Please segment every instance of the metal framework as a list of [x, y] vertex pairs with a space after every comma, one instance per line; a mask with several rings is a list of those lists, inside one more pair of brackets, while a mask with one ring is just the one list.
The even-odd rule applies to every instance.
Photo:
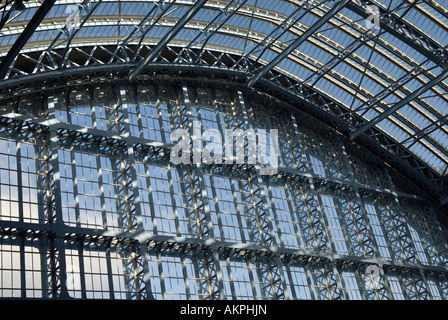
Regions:
[[[446, 31], [447, 5], [444, 1], [298, 1], [88, 0], [29, 1], [18, 15], [13, 3], [5, 3], [0, 28], [0, 258], [0, 298], [217, 299], [448, 299], [448, 197], [447, 174], [448, 162], [447, 91], [448, 59]], [[279, 129], [279, 168], [267, 176], [258, 165], [221, 163], [186, 165], [174, 164], [169, 158], [174, 146], [169, 133], [182, 128], [193, 134], [197, 122], [224, 135], [225, 129], [242, 130], [273, 128]], [[377, 270], [380, 281], [372, 281], [370, 270]], [[205, 140], [202, 145], [192, 144], [193, 151], [206, 147]], [[375, 29], [365, 21], [377, 22]]]

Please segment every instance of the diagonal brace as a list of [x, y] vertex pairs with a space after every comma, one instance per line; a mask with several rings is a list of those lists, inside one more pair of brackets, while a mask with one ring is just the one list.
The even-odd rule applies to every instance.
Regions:
[[132, 81], [138, 76], [146, 65], [151, 62], [155, 60], [160, 53], [166, 46], [177, 34], [192, 18], [205, 4], [208, 0], [198, 0], [194, 5], [190, 7], [188, 11], [178, 21], [166, 34], [144, 59], [129, 73], [129, 80]]
[[288, 47], [284, 51], [278, 55], [267, 65], [258, 73], [248, 81], [248, 87], [252, 87], [255, 83], [271, 70], [282, 60], [287, 56], [310, 37], [323, 25], [329, 20], [346, 5], [350, 1], [346, 0], [337, 1], [336, 5], [306, 31]]
[[45, 0], [36, 12], [25, 28], [22, 34], [18, 37], [16, 41], [9, 51], [7, 55], [2, 59], [0, 66], [0, 79], [3, 79], [6, 75], [9, 68], [13, 62], [34, 32], [50, 10], [53, 6], [56, 0]]
[[397, 103], [387, 110], [361, 127], [357, 129], [350, 134], [350, 138], [354, 139], [386, 118], [390, 115], [394, 113], [407, 104], [415, 99], [420, 95], [433, 87], [448, 77], [448, 69], [443, 71], [440, 75], [434, 78], [423, 86], [409, 95], [405, 98]]

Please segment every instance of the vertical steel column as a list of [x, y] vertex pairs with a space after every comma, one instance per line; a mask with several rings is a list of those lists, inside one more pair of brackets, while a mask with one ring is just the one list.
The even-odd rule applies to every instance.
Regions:
[[[371, 228], [369, 220], [363, 204], [359, 189], [354, 187], [353, 189], [345, 193], [349, 198], [351, 205], [351, 212], [353, 216], [350, 220], [354, 221], [352, 225], [356, 228], [356, 234], [360, 237], [359, 243], [363, 250], [363, 252], [358, 254], [368, 257], [379, 257], [379, 252], [373, 232]], [[356, 182], [356, 178], [354, 172], [353, 164], [341, 139], [337, 139], [337, 144], [341, 153], [342, 157], [341, 161], [345, 164], [346, 171], [348, 175], [347, 179], [353, 182]], [[350, 235], [353, 237], [354, 233]], [[348, 196], [352, 195], [352, 197]]]
[[[261, 237], [261, 244], [265, 246], [276, 245], [275, 232], [271, 219], [265, 191], [263, 187], [264, 183], [260, 172], [262, 169], [256, 164], [254, 168], [256, 172], [254, 178], [253, 173], [248, 173], [248, 181], [250, 186], [253, 199], [256, 208], [253, 217], [258, 223], [259, 233]], [[287, 287], [282, 268], [283, 267], [279, 255], [273, 254], [265, 259], [265, 262], [260, 265], [261, 276], [271, 283], [271, 288], [266, 288], [274, 299], [289, 299]], [[238, 91], [238, 104], [241, 109], [244, 121], [241, 125], [242, 129], [247, 130], [252, 128], [254, 124], [249, 117], [242, 91]]]
[[80, 281], [80, 285], [81, 295], [82, 299], [87, 299], [86, 286], [85, 268], [84, 259], [84, 254], [85, 240], [86, 236], [84, 235], [79, 235], [76, 237], [76, 241], [78, 256], [79, 263]]
[[[359, 238], [359, 245], [355, 248], [361, 248], [362, 252], [355, 250], [354, 254], [363, 256], [380, 258], [378, 246], [366, 211], [358, 188], [354, 187], [353, 190], [349, 190], [345, 192], [351, 205], [349, 210], [352, 216], [351, 221], [352, 222], [347, 224], [349, 235], [351, 239]], [[349, 156], [344, 143], [341, 139], [336, 139], [336, 144], [341, 152], [342, 157], [341, 161], [345, 164], [345, 171], [348, 176], [344, 178], [356, 183], [356, 177], [354, 171], [354, 165]], [[392, 298], [391, 290], [383, 269], [381, 265], [379, 269], [382, 287], [374, 290], [383, 297]], [[342, 213], [349, 212], [344, 210], [342, 205], [341, 209]]]
[[[292, 198], [297, 200], [294, 201], [295, 209], [306, 249], [310, 250], [325, 251], [327, 250], [327, 242], [319, 216], [319, 213], [313, 196], [310, 192], [310, 185], [308, 179], [295, 179], [291, 190]], [[285, 116], [286, 119], [290, 118], [292, 127], [293, 129], [290, 135], [290, 139], [293, 150], [298, 150], [294, 157], [296, 160], [296, 169], [305, 172], [310, 172], [310, 169], [306, 153], [306, 147], [303, 141], [301, 141], [301, 134], [298, 127], [298, 123], [294, 113], [288, 113], [288, 116]]]
[[[378, 195], [378, 197], [376, 200], [375, 207], [379, 220], [380, 220], [384, 230], [384, 234], [387, 239], [387, 244], [390, 249], [391, 253], [391, 257], [393, 261], [399, 261], [407, 258], [407, 259], [412, 261], [414, 257], [412, 256], [403, 256], [402, 245], [400, 239], [400, 235], [396, 232], [397, 228], [396, 224], [400, 223], [400, 212], [396, 210], [390, 211], [390, 206], [394, 200], [384, 195]], [[409, 247], [409, 243], [403, 243], [404, 246]]]
[[442, 230], [433, 207], [428, 204], [416, 212], [415, 216], [419, 218], [420, 223], [419, 226], [423, 229], [421, 229], [424, 234], [423, 238], [426, 240], [424, 248], [425, 247], [430, 263], [446, 267], [448, 266], [448, 244], [445, 238]]
[[[22, 172], [21, 168], [22, 166], [22, 159], [21, 154], [19, 133], [14, 128], [14, 134], [16, 149], [16, 161], [17, 173], [18, 193], [17, 197], [19, 205], [18, 208], [19, 221], [24, 223], [23, 200], [23, 191]], [[26, 232], [19, 232], [18, 237], [19, 256], [20, 274], [20, 278], [21, 298], [26, 298], [26, 285], [25, 262], [25, 255], [24, 251], [25, 247], [25, 240]]]
[[[201, 239], [215, 239], [214, 228], [210, 215], [210, 207], [208, 200], [207, 190], [204, 183], [204, 179], [200, 162], [193, 165], [191, 169], [191, 181], [192, 195], [195, 202], [195, 210], [198, 216], [200, 228], [200, 235]], [[211, 300], [224, 299], [224, 293], [222, 279], [218, 254], [217, 249], [210, 253], [204, 253], [204, 264], [200, 264], [200, 267], [204, 267], [201, 274], [208, 280], [203, 285], [208, 286]], [[196, 146], [195, 139], [202, 141], [202, 137], [195, 137], [194, 134], [192, 108], [187, 86], [182, 84], [182, 96], [185, 113], [183, 118], [180, 114], [181, 122], [185, 128], [189, 128], [190, 135], [192, 139], [194, 149]]]
[[417, 252], [418, 261], [423, 264], [435, 265], [439, 265], [439, 260], [437, 256], [433, 256], [436, 254], [435, 249], [433, 244], [426, 241], [425, 243], [424, 239], [429, 237], [425, 214], [422, 212], [423, 210], [418, 203], [408, 202], [402, 199], [400, 202], [403, 214], [405, 219], [414, 229], [420, 243], [419, 243], [423, 251], [424, 252]]
[[[304, 183], [302, 186], [304, 193], [304, 204], [309, 215], [310, 222], [309, 225], [312, 229], [311, 234], [315, 235], [314, 237], [316, 245], [315, 247], [317, 251], [333, 252], [332, 245], [328, 232], [324, 214], [322, 210], [321, 203], [315, 184], [312, 178], [308, 178], [308, 183]], [[323, 263], [322, 274], [318, 275], [313, 272], [313, 275], [315, 282], [325, 284], [329, 291], [331, 299], [346, 299], [347, 297], [343, 294], [344, 290], [341, 281], [341, 276], [334, 260], [329, 263], [327, 262]], [[307, 168], [311, 174], [311, 162], [309, 158], [310, 153], [308, 149], [308, 143], [306, 134], [301, 129], [297, 117], [293, 114], [292, 119], [297, 124], [294, 126], [295, 136], [303, 148], [304, 152], [302, 155], [303, 159], [308, 164], [303, 168]], [[326, 275], [330, 276], [326, 279]], [[319, 293], [322, 294], [323, 290]]]
[[[70, 162], [71, 176], [73, 180], [73, 191], [74, 201], [75, 209], [74, 207], [75, 213], [76, 222], [76, 227], [80, 227], [80, 220], [81, 222], [80, 215], [79, 198], [78, 185], [78, 181], [76, 171], [76, 165], [74, 151], [73, 142], [72, 140], [69, 146]], [[66, 96], [67, 118], [67, 122], [69, 123], [73, 123], [69, 106], [71, 95], [69, 91]]]
[[[137, 177], [135, 165], [135, 151], [133, 145], [127, 145], [127, 155], [128, 167], [127, 169], [129, 177], [125, 183], [126, 183], [132, 194], [132, 198], [127, 199], [132, 202], [132, 209], [136, 223], [136, 228], [135, 232], [140, 233], [144, 233], [143, 223], [141, 211], [139, 192], [137, 181]], [[143, 285], [140, 289], [138, 296], [139, 299], [148, 299], [153, 300], [154, 298], [152, 294], [150, 279], [149, 267], [147, 257], [147, 243], [145, 242], [134, 243], [135, 246], [133, 256], [140, 270], [136, 270], [138, 275], [139, 282]], [[131, 134], [128, 110], [128, 105], [126, 93], [126, 88], [122, 85], [118, 87], [119, 93], [119, 104], [122, 110], [124, 130], [129, 136]]]
[[[58, 154], [58, 140], [57, 131], [50, 124], [49, 133], [49, 148], [50, 154], [48, 155], [52, 172], [46, 173], [51, 175], [53, 180], [52, 189], [54, 199], [51, 203], [53, 208], [49, 211], [54, 218], [55, 219], [51, 222], [54, 234], [49, 239], [50, 243], [49, 252], [51, 266], [50, 269], [52, 282], [51, 285], [51, 294], [53, 298], [60, 298], [65, 299], [69, 298], [66, 280], [67, 280], [66, 269], [65, 247], [64, 240], [65, 236], [64, 231], [64, 224], [62, 212], [62, 202], [61, 195], [60, 176]], [[56, 121], [55, 114], [54, 96], [51, 92], [48, 97], [47, 106], [47, 117], [49, 121]]]
[[[406, 221], [404, 215], [400, 202], [397, 195], [395, 194], [392, 201], [392, 206], [390, 212], [395, 224], [395, 228], [403, 255], [405, 261], [418, 262], [418, 256]], [[421, 273], [415, 276], [411, 276], [413, 280], [413, 284], [416, 291], [415, 295], [419, 297], [418, 298], [426, 300], [431, 298], [431, 294], [427, 284], [426, 278], [422, 271], [419, 272]], [[404, 284], [408, 284], [406, 281]], [[406, 288], [407, 291], [410, 288]], [[392, 183], [393, 189], [394, 187]]]

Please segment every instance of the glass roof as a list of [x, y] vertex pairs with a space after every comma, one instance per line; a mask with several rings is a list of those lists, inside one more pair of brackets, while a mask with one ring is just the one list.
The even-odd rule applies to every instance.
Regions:
[[[448, 77], [429, 85], [432, 80], [445, 73], [448, 68], [447, 58], [448, 34], [448, 0], [402, 1], [377, 0], [373, 1], [354, 0], [347, 3], [301, 43], [275, 64], [275, 70], [284, 72], [301, 84], [322, 93], [363, 118], [366, 124], [419, 90], [424, 89], [418, 95], [374, 125], [413, 153], [441, 176], [448, 173]], [[97, 45], [156, 44], [169, 34], [180, 20], [189, 14], [196, 1], [190, 0], [170, 1], [58, 0], [30, 36], [4, 78], [7, 79], [64, 67], [76, 67], [77, 63], [63, 65], [46, 61], [45, 54], [61, 48], [70, 49], [93, 43]], [[285, 1], [253, 0], [241, 1], [210, 0], [203, 3], [197, 12], [184, 22], [180, 31], [165, 44], [169, 47], [187, 47], [219, 49], [237, 53], [267, 65], [293, 44], [322, 19], [339, 1], [301, 1], [297, 0]], [[12, 10], [12, 2], [1, 1], [2, 20], [10, 13], [0, 31], [0, 58], [4, 58], [44, 1], [26, 1], [24, 11]], [[21, 70], [19, 62], [24, 59], [39, 66], [30, 71]], [[66, 27], [69, 15], [80, 18], [77, 27]], [[384, 20], [378, 28], [372, 27], [378, 17]], [[104, 63], [91, 57], [89, 64]], [[130, 58], [141, 61], [142, 57], [137, 54]], [[36, 56], [32, 52], [42, 52]]]

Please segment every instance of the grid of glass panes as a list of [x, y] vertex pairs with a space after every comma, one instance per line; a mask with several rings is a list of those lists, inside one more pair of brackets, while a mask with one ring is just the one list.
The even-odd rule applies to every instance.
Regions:
[[124, 127], [122, 110], [117, 103], [117, 89], [114, 87], [93, 87], [91, 88], [72, 89], [69, 93], [63, 92], [56, 93], [54, 97], [55, 116], [57, 120], [64, 122], [68, 122], [76, 125], [88, 127], [110, 132], [121, 133]]
[[177, 111], [177, 106], [175, 102], [175, 95], [168, 100], [161, 97], [160, 92], [162, 89], [152, 86], [140, 85], [136, 87], [127, 87], [126, 94], [129, 120], [131, 135], [154, 141], [170, 143], [170, 134], [172, 130], [173, 120], [169, 115]]
[[[205, 279], [207, 274], [208, 270], [206, 270], [204, 255], [208, 255], [212, 253], [208, 253], [189, 251], [184, 252], [184, 266], [187, 277], [186, 279], [188, 291], [191, 299], [208, 299], [211, 291], [210, 287], [211, 283]], [[203, 271], [203, 274], [200, 272]]]
[[391, 254], [387, 242], [388, 241], [384, 233], [382, 225], [380, 219], [379, 219], [374, 205], [365, 201], [364, 203], [364, 207], [369, 220], [371, 230], [374, 235], [376, 244], [377, 245], [380, 257], [384, 259], [391, 259]]
[[[386, 197], [384, 198], [379, 198], [376, 205], [378, 216], [382, 223], [383, 227], [387, 234], [388, 242], [394, 255], [391, 259], [404, 260], [415, 260], [415, 251], [412, 238], [407, 230], [409, 230], [409, 224], [404, 220], [403, 214], [395, 203], [395, 199]], [[407, 255], [407, 250], [411, 251], [411, 255]]]
[[106, 299], [110, 298], [110, 294], [108, 276], [108, 262], [106, 251], [101, 245], [91, 244], [84, 244], [83, 249], [83, 273], [85, 285], [86, 298]]
[[405, 298], [404, 293], [403, 295], [403, 290], [400, 277], [396, 272], [388, 272], [387, 275], [387, 280], [394, 299], [397, 300], [404, 300]]
[[24, 222], [43, 223], [48, 220], [45, 216], [44, 198], [43, 198], [46, 193], [46, 187], [47, 181], [46, 177], [47, 171], [45, 162], [46, 152], [42, 139], [29, 139], [22, 141], [19, 146], [20, 147], [21, 167], [22, 196], [23, 218]]
[[78, 243], [65, 242], [65, 247], [65, 251], [64, 249], [66, 268], [66, 285], [69, 296], [73, 298], [82, 298], [85, 290], [82, 286], [82, 282], [81, 278], [83, 275], [81, 272], [79, 251], [79, 247]]
[[273, 178], [265, 179], [269, 184], [264, 186], [266, 190], [265, 192], [268, 197], [267, 205], [271, 214], [271, 218], [273, 221], [273, 225], [276, 231], [275, 235], [279, 244], [287, 248], [304, 248], [300, 238], [302, 237], [299, 224], [298, 224], [295, 210], [292, 202], [298, 200], [291, 197], [289, 187], [289, 183], [285, 180], [281, 180]]
[[128, 229], [127, 212], [125, 201], [126, 193], [124, 189], [125, 182], [122, 170], [121, 154], [113, 148], [101, 147], [93, 145], [82, 145], [69, 140], [61, 140], [58, 154], [60, 170], [61, 195], [64, 220], [68, 225], [95, 228], [105, 228], [119, 230]]
[[204, 260], [203, 253], [190, 251], [182, 252], [178, 250], [163, 249], [159, 250], [155, 249], [150, 249], [147, 256], [150, 273], [150, 279], [152, 287], [152, 293], [155, 299], [173, 300], [180, 299], [203, 299], [209, 296], [210, 292], [209, 283], [206, 278], [206, 275], [198, 271], [204, 268]]
[[[320, 134], [302, 125], [300, 128], [304, 133], [303, 137], [305, 137], [303, 143], [307, 143], [307, 152], [310, 163], [311, 170], [316, 174], [327, 177], [339, 178], [343, 178], [345, 174], [342, 174], [342, 166], [341, 162], [345, 160], [341, 157], [336, 156], [335, 150], [332, 141]], [[341, 152], [343, 150], [337, 150], [337, 152]], [[332, 137], [333, 139], [337, 139], [337, 137]]]
[[21, 205], [19, 202], [19, 188], [17, 159], [17, 145], [15, 139], [10, 139], [6, 136], [2, 135], [0, 139], [0, 162], [1, 166], [0, 171], [0, 220], [19, 221], [19, 206]]
[[362, 298], [360, 286], [359, 281], [363, 281], [363, 279], [360, 279], [353, 268], [349, 266], [343, 266], [340, 271], [339, 273], [344, 284], [344, 289], [347, 295], [349, 300], [361, 300]]
[[263, 279], [260, 272], [258, 272], [260, 268], [260, 263], [267, 263], [264, 261], [256, 261], [258, 260], [247, 256], [230, 255], [226, 257], [221, 255], [220, 260], [220, 267], [222, 274], [222, 278], [225, 295], [227, 299], [233, 299], [237, 300], [242, 299], [264, 299], [268, 298], [264, 288], [272, 285], [267, 279]]
[[348, 254], [348, 249], [347, 244], [345, 239], [344, 230], [338, 212], [338, 207], [336, 203], [336, 197], [329, 194], [321, 194], [320, 196], [323, 212], [327, 222], [327, 227], [328, 233], [333, 245], [335, 252], [342, 254]]
[[310, 185], [304, 182], [302, 183], [291, 183], [289, 185], [291, 194], [293, 199], [296, 199], [293, 203], [295, 206], [296, 218], [299, 223], [301, 231], [301, 238], [303, 243], [304, 249], [311, 250], [316, 250], [316, 247], [320, 247], [321, 250], [327, 250], [326, 245], [324, 249], [321, 247], [326, 241], [325, 237], [316, 236], [316, 229], [319, 228], [320, 221], [320, 213], [317, 209], [317, 206], [310, 189]]
[[136, 293], [134, 292], [134, 286], [135, 276], [134, 278], [135, 270], [135, 262], [130, 247], [126, 245], [124, 246], [120, 244], [116, 245], [112, 244], [107, 250], [107, 258], [110, 259], [110, 271], [109, 282], [115, 299], [132, 299], [136, 297]]
[[120, 244], [113, 244], [107, 247], [103, 244], [87, 243], [82, 244], [77, 241], [72, 242], [66, 242], [65, 255], [66, 259], [67, 281], [66, 279], [67, 289], [70, 297], [74, 298], [117, 299], [135, 299], [136, 293], [131, 291], [135, 289], [134, 278], [134, 263], [129, 246]]
[[93, 95], [91, 103], [94, 114], [95, 124], [95, 128], [101, 130], [115, 133], [119, 133], [123, 130], [123, 125], [122, 121], [123, 117], [122, 108], [118, 107], [116, 95], [117, 95], [117, 90], [113, 87], [97, 87], [93, 89]]
[[[259, 152], [257, 161], [268, 164], [272, 163], [275, 153], [271, 146], [273, 146], [272, 133], [272, 129], [277, 130], [278, 136], [278, 165], [285, 167], [294, 168], [296, 163], [300, 161], [300, 159], [295, 159], [292, 155], [291, 139], [296, 139], [294, 130], [292, 130], [292, 125], [291, 121], [282, 111], [277, 105], [265, 105], [254, 101], [246, 100], [245, 104], [251, 124], [251, 128], [256, 129], [258, 136], [257, 149], [259, 146], [258, 152], [262, 151], [265, 155], [262, 160]], [[266, 141], [260, 140], [264, 133], [260, 130], [265, 130], [266, 136]]]
[[418, 273], [414, 272], [410, 272], [406, 270], [407, 271], [401, 272], [400, 271], [400, 276], [403, 288], [406, 293], [407, 297], [407, 299], [411, 300], [415, 300], [426, 299], [426, 293], [427, 295], [426, 288], [423, 293], [419, 291], [417, 282], [420, 281], [421, 275]]
[[432, 211], [424, 213], [424, 208], [417, 203], [406, 203], [402, 202], [401, 207], [405, 216], [418, 257], [420, 263], [431, 265], [444, 265], [441, 261], [441, 257], [438, 251], [440, 250], [447, 250], [442, 248], [437, 248], [433, 240], [440, 236], [440, 231], [435, 224], [431, 230], [428, 219], [436, 219]]
[[[144, 219], [143, 226], [146, 231], [153, 230], [155, 234], [174, 235], [178, 235], [178, 227], [177, 216], [174, 203], [171, 192], [171, 188], [172, 180], [169, 175], [169, 170], [166, 165], [160, 164], [161, 165], [145, 162], [141, 162], [137, 161], [137, 173], [139, 178], [139, 182], [141, 201], [142, 212]], [[152, 207], [154, 212], [149, 212]]]
[[24, 245], [25, 278], [26, 296], [28, 298], [42, 298], [44, 294], [43, 290], [48, 280], [46, 277], [47, 273], [46, 256], [44, 251], [47, 241], [44, 239], [34, 238], [36, 239], [26, 239]]
[[223, 241], [236, 241], [248, 243], [255, 243], [260, 242], [257, 235], [259, 232], [259, 227], [256, 223], [254, 218], [257, 213], [255, 204], [254, 204], [250, 188], [250, 183], [248, 175], [242, 172], [236, 172], [232, 170], [224, 169], [220, 170], [213, 170], [213, 174], [210, 174], [209, 178], [205, 178], [206, 187], [213, 185], [215, 199], [214, 208], [216, 211], [216, 219], [213, 221], [219, 225], [214, 224], [215, 230], [219, 229], [219, 233], [216, 234], [217, 239]]
[[368, 230], [362, 226], [368, 225], [366, 224], [361, 208], [357, 206], [357, 196], [352, 191], [346, 190], [337, 190], [337, 195], [333, 196], [333, 201], [337, 207], [340, 215], [340, 220], [345, 232], [347, 243], [350, 249], [350, 253], [354, 255], [366, 256], [366, 252], [368, 244], [361, 239], [370, 238]]
[[70, 97], [68, 101], [68, 116], [69, 122], [75, 125], [83, 126], [92, 128], [94, 123], [91, 102], [91, 90], [87, 89], [73, 89], [70, 93]]
[[384, 171], [377, 167], [373, 167], [367, 163], [363, 163], [363, 161], [354, 155], [350, 154], [349, 156], [351, 160], [354, 173], [356, 181], [363, 185], [380, 187], [381, 188], [390, 188], [389, 180]]
[[137, 181], [139, 189], [140, 203], [143, 227], [148, 232], [163, 235], [173, 235], [190, 237], [199, 236], [192, 233], [194, 226], [191, 225], [197, 221], [197, 212], [194, 205], [193, 199], [191, 170], [187, 168], [174, 168], [160, 158], [158, 161], [153, 158], [137, 153], [136, 162]]
[[420, 236], [418, 232], [418, 226], [414, 225], [413, 226], [411, 222], [407, 224], [410, 233], [417, 256], [418, 261], [421, 263], [428, 265], [429, 261], [426, 253], [424, 247], [423, 241]]
[[289, 288], [290, 294], [290, 299], [313, 299], [313, 296], [311, 290], [309, 275], [306, 269], [305, 263], [301, 261], [292, 261], [286, 265], [287, 274], [288, 276], [286, 280]]
[[225, 241], [244, 241], [245, 239], [244, 230], [246, 226], [246, 220], [243, 216], [239, 214], [238, 205], [235, 201], [235, 197], [234, 184], [228, 172], [222, 171], [223, 172], [217, 175], [212, 175], [211, 172], [204, 174], [204, 181], [209, 190], [212, 190], [214, 198], [211, 202], [214, 213], [212, 216], [215, 232], [215, 236], [218, 240]]
[[437, 300], [443, 300], [443, 294], [441, 290], [440, 289], [438, 280], [439, 280], [437, 276], [430, 275], [426, 275], [426, 280], [428, 291], [430, 292], [432, 299]]
[[327, 278], [329, 276], [324, 271], [324, 265], [318, 262], [312, 262], [307, 264], [307, 268], [309, 277], [311, 284], [311, 290], [314, 292], [316, 300], [325, 300], [332, 299], [331, 293], [328, 287], [330, 283]]
[[0, 265], [0, 297], [21, 297], [21, 273], [20, 252], [20, 248], [18, 242], [18, 238], [14, 237], [7, 236], [3, 236], [0, 240], [0, 258], [1, 256]]
[[56, 92], [53, 96], [54, 110], [54, 116], [57, 121], [69, 123], [69, 112], [67, 107], [69, 95], [68, 92], [64, 91], [58, 91], [60, 92]]
[[47, 261], [47, 255], [48, 240], [45, 238], [31, 238], [20, 236], [13, 236], [3, 235], [0, 240], [0, 298], [8, 298], [12, 297], [19, 298], [48, 298], [49, 277]]

